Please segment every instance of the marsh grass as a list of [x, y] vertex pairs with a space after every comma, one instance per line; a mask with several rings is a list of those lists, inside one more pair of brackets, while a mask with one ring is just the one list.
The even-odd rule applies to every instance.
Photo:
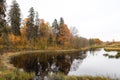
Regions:
[[1, 80], [32, 80], [34, 76], [34, 73], [30, 72], [32, 73], [22, 72], [18, 70], [14, 70], [12, 71], [5, 71], [2, 75], [0, 79]]
[[103, 55], [109, 58], [116, 58], [116, 59], [120, 58], [120, 52], [116, 52], [118, 53], [116, 55], [104, 54]]
[[3, 64], [1, 57], [0, 55], [0, 71], [4, 71], [6, 68]]
[[[56, 74], [52, 74], [51, 76], [50, 72], [47, 76], [48, 80], [119, 80], [117, 79], [112, 79], [108, 77], [104, 77], [96, 76], [97, 77], [89, 76], [68, 76], [61, 73]], [[0, 76], [0, 80], [33, 80], [35, 76], [34, 73], [32, 73], [22, 72], [18, 70], [13, 70], [15, 71], [4, 73], [4, 74], [1, 78]]]
[[117, 48], [113, 47], [107, 47], [103, 49], [106, 51], [120, 51], [120, 48], [118, 46]]
[[120, 58], [120, 52], [118, 52], [115, 56], [116, 58]]
[[61, 73], [57, 73], [59, 74], [50, 75], [50, 73], [48, 76], [50, 80], [118, 80], [116, 79], [112, 79], [108, 77], [100, 76], [94, 76], [96, 77], [92, 76], [67, 76]]

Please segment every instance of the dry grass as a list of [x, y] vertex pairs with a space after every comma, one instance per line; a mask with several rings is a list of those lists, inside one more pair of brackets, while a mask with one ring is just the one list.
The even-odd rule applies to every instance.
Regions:
[[[63, 74], [59, 73], [57, 74], [52, 74], [54, 75], [48, 74], [47, 78], [49, 79], [47, 80], [120, 80], [118, 79], [112, 79], [108, 77], [104, 77], [100, 76], [102, 77], [96, 76], [97, 77], [89, 76], [67, 76]], [[34, 73], [31, 73], [21, 72], [17, 70], [15, 70], [11, 72], [8, 71], [4, 73], [0, 79], [1, 80], [33, 80], [35, 76]]]
[[103, 49], [106, 51], [120, 51], [120, 47], [107, 47]]

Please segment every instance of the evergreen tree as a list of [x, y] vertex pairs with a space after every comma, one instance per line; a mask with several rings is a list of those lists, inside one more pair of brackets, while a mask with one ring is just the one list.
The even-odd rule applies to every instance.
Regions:
[[53, 32], [57, 34], [58, 34], [59, 30], [59, 26], [57, 20], [55, 19], [52, 25], [53, 29]]
[[39, 27], [40, 23], [39, 16], [38, 12], [36, 12], [35, 21], [35, 26]]
[[59, 34], [59, 26], [57, 20], [55, 19], [52, 25], [52, 31], [53, 33], [52, 34], [54, 39], [53, 40], [56, 45], [58, 43], [57, 39]]
[[63, 24], [64, 24], [64, 20], [61, 16], [60, 21], [60, 25]]
[[31, 41], [34, 37], [34, 19], [35, 15], [34, 8], [32, 6], [29, 11], [30, 14], [29, 14], [27, 23], [25, 24], [27, 25], [26, 34], [27, 39]]
[[35, 21], [34, 34], [34, 38], [37, 39], [38, 35], [38, 29], [40, 25], [39, 15], [37, 11], [36, 13]]
[[33, 7], [31, 7], [29, 11], [29, 13], [30, 13], [28, 17], [29, 19], [28, 23], [29, 27], [33, 27], [34, 26], [34, 22], [35, 12]]
[[[56, 19], [55, 19], [52, 25], [53, 28], [57, 30], [59, 29], [58, 23]], [[56, 33], [57, 33], [57, 32], [56, 31]]]
[[19, 5], [16, 1], [17, 0], [14, 0], [12, 3], [11, 8], [9, 12], [9, 20], [11, 25], [12, 33], [16, 36], [17, 36], [21, 35], [20, 30], [21, 18], [20, 17], [21, 15]]
[[6, 12], [5, 2], [7, 1], [3, 0], [0, 0], [0, 36], [2, 36], [3, 43], [2, 41], [3, 45], [4, 45], [4, 44], [8, 46], [9, 44], [8, 31], [8, 27], [7, 29], [6, 23], [5, 16], [6, 18], [5, 10]]
[[5, 16], [6, 17], [5, 13], [6, 9], [5, 4], [5, 0], [0, 0], [0, 35], [2, 35], [2, 32], [6, 32], [5, 26], [6, 28], [5, 24], [6, 24]]

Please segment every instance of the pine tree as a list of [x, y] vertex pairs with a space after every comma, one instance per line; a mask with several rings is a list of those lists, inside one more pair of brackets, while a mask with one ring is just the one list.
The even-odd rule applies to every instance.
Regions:
[[60, 21], [60, 25], [63, 24], [64, 24], [64, 20], [61, 16]]
[[35, 21], [35, 26], [39, 27], [40, 23], [39, 16], [38, 12], [36, 12]]
[[57, 20], [55, 19], [52, 25], [52, 33], [53, 37], [53, 41], [56, 45], [58, 43], [57, 39], [59, 34], [59, 26]]
[[54, 29], [58, 29], [58, 23], [56, 19], [55, 19], [52, 25], [53, 28], [54, 26]]
[[6, 18], [5, 12], [6, 10], [5, 5], [5, 1], [4, 0], [0, 0], [0, 35], [2, 35], [2, 32], [6, 32], [5, 26], [6, 27], [5, 25], [6, 23], [5, 16]]
[[16, 1], [17, 0], [15, 0], [12, 2], [11, 9], [9, 11], [9, 19], [11, 26], [12, 33], [16, 36], [17, 36], [21, 35], [20, 30], [21, 18], [20, 17], [21, 15], [19, 5]]
[[7, 1], [3, 0], [0, 0], [0, 36], [2, 37], [3, 43], [2, 41], [3, 45], [4, 45], [4, 44], [8, 46], [9, 44], [8, 31], [8, 29], [6, 25], [6, 19], [5, 21], [6, 14], [5, 13], [6, 9], [5, 2]]
[[32, 27], [34, 26], [34, 22], [35, 12], [33, 7], [31, 7], [29, 11], [30, 15], [29, 13], [28, 19], [29, 18], [28, 24], [31, 28]]
[[34, 35], [34, 19], [35, 15], [34, 8], [32, 6], [29, 11], [30, 15], [29, 13], [27, 24], [26, 22], [27, 29], [26, 30], [26, 35], [27, 39], [31, 41], [33, 39]]
[[35, 21], [34, 34], [34, 38], [37, 39], [38, 35], [38, 29], [40, 25], [39, 15], [37, 11], [36, 13]]

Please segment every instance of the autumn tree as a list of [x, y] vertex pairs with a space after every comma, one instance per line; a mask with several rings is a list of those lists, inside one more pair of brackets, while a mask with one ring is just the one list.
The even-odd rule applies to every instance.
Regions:
[[21, 38], [22, 36], [21, 41], [21, 45], [25, 47], [28, 46], [30, 45], [27, 45], [27, 44], [29, 40], [28, 41], [26, 34], [28, 33], [26, 32], [28, 27], [27, 28], [27, 23], [29, 19], [30, 18], [25, 18], [22, 22], [22, 24], [20, 25], [22, 25], [20, 30], [21, 32]]
[[49, 24], [50, 23], [45, 23], [43, 19], [41, 19], [40, 22], [40, 31], [39, 29], [40, 34], [41, 46], [41, 48], [46, 48], [48, 44], [48, 40], [50, 35]]
[[92, 45], [98, 45], [102, 44], [102, 41], [100, 39], [96, 38], [91, 38], [93, 39], [89, 39], [89, 44]]
[[83, 37], [79, 37], [79, 42], [77, 44], [80, 46], [77, 48], [83, 48], [89, 46], [89, 42], [88, 39], [87, 39]]
[[75, 42], [77, 42], [75, 41], [79, 39], [77, 39], [78, 37], [78, 29], [75, 27], [70, 27], [70, 33], [71, 33], [70, 38], [70, 42], [71, 48], [74, 48], [76, 44], [77, 45]]
[[70, 35], [70, 31], [67, 25], [65, 24], [64, 23], [64, 19], [62, 18], [60, 18], [59, 31], [58, 38], [59, 44], [64, 45], [68, 44], [69, 43]]
[[17, 0], [13, 0], [11, 7], [9, 11], [9, 21], [11, 25], [11, 29], [13, 34], [16, 36], [20, 36], [21, 35], [20, 31], [21, 19], [20, 15], [21, 16], [19, 5], [16, 1]]
[[90, 46], [95, 44], [93, 39], [89, 39], [89, 44]]
[[41, 20], [40, 27], [40, 37], [48, 37], [49, 29], [49, 23], [45, 23], [45, 21], [43, 20]]

